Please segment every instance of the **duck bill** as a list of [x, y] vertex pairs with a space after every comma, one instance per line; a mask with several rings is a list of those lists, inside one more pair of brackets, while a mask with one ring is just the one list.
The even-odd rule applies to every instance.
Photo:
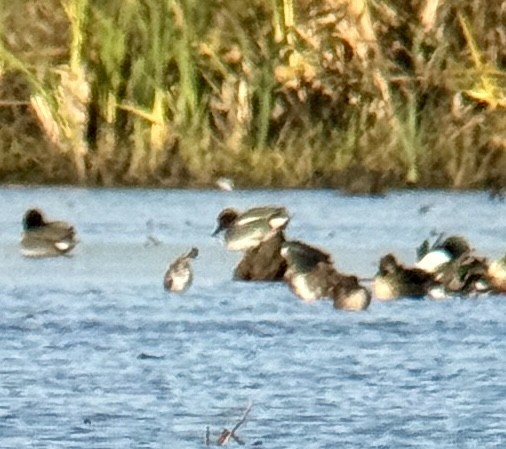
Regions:
[[222, 231], [223, 231], [224, 228], [220, 225], [218, 225], [216, 229], [215, 229], [211, 235], [212, 237], [213, 235], [213, 237], [217, 235]]

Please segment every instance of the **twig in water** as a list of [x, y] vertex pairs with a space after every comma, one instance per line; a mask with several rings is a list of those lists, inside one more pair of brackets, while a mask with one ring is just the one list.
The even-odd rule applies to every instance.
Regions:
[[210, 431], [209, 426], [206, 426], [205, 443], [206, 446], [210, 446]]
[[240, 445], [246, 444], [236, 436], [235, 433], [241, 425], [245, 422], [248, 415], [252, 407], [253, 403], [250, 401], [246, 409], [241, 418], [233, 428], [230, 432], [228, 429], [224, 429], [218, 438], [217, 443], [219, 446], [223, 446], [229, 443], [230, 439], [234, 439]]

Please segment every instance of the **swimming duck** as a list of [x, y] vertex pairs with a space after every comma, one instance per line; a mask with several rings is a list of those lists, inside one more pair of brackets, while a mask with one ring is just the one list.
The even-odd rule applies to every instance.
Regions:
[[367, 309], [371, 302], [371, 292], [364, 286], [360, 284], [358, 278], [353, 275], [349, 275], [342, 278], [331, 290], [331, 296], [334, 308], [339, 309], [353, 311], [358, 311]]
[[174, 292], [183, 292], [191, 285], [193, 278], [193, 274], [191, 264], [191, 260], [196, 258], [199, 252], [197, 248], [193, 247], [187, 252], [177, 258], [174, 262], [169, 265], [164, 277], [164, 286], [166, 290]]
[[233, 225], [237, 225], [237, 226], [246, 224], [252, 221], [263, 219], [267, 219], [273, 216], [284, 216], [289, 219], [287, 208], [280, 206], [261, 206], [251, 208], [241, 213], [236, 208], [226, 208], [222, 210], [218, 216], [218, 226], [212, 235], [215, 235], [222, 231], [227, 229]]
[[21, 249], [21, 254], [28, 257], [51, 257], [68, 254], [78, 243], [75, 230], [73, 226], [63, 221], [47, 221], [43, 213], [40, 209], [29, 209], [24, 215], [22, 222], [23, 226], [23, 231], [20, 243]]
[[327, 298], [332, 300], [335, 308], [347, 310], [364, 310], [369, 306], [371, 299], [370, 292], [364, 287], [360, 285], [356, 276], [339, 273], [335, 268], [331, 257], [327, 252], [299, 241], [289, 241], [282, 245], [281, 254], [287, 262], [287, 269], [285, 273], [285, 279], [293, 293], [305, 301], [310, 302], [320, 299]]
[[434, 279], [440, 283], [443, 288], [445, 293], [450, 295], [461, 294], [479, 293], [486, 291], [490, 288], [489, 281], [487, 276], [488, 266], [488, 262], [485, 258], [475, 255], [466, 239], [460, 236], [450, 236], [443, 240], [443, 235], [442, 233], [431, 247], [426, 239], [417, 250], [419, 260], [415, 266], [433, 274]]
[[482, 293], [491, 289], [491, 284], [488, 273], [489, 268], [487, 259], [470, 253], [466, 253], [444, 264], [435, 275], [435, 279], [440, 282], [447, 294], [457, 294], [468, 295], [474, 293]]
[[216, 235], [223, 231], [225, 232], [225, 240], [227, 249], [231, 251], [244, 251], [255, 247], [272, 237], [276, 233], [286, 228], [290, 218], [287, 209], [283, 207], [269, 206], [251, 208], [241, 214], [234, 208], [227, 208], [221, 211], [217, 219], [218, 225], [212, 235]]
[[499, 293], [506, 293], [506, 253], [503, 257], [492, 262], [489, 266], [487, 272], [488, 278], [493, 290]]
[[393, 254], [390, 253], [380, 258], [378, 271], [374, 278], [373, 287], [374, 297], [380, 300], [391, 300], [403, 297], [422, 297], [428, 293], [431, 288], [437, 286], [432, 274], [418, 268], [408, 268], [399, 263]]
[[285, 240], [284, 231], [290, 218], [286, 208], [274, 206], [253, 207], [240, 214], [236, 209], [228, 208], [223, 210], [218, 217], [218, 225], [213, 236], [225, 230], [225, 240], [227, 249], [233, 251], [244, 251], [244, 256], [234, 270], [235, 280], [254, 281], [278, 281], [283, 279], [286, 267], [286, 263], [280, 254], [281, 245]]
[[[333, 302], [334, 308], [352, 311], [364, 310], [368, 308], [371, 302], [371, 293], [365, 286], [361, 285], [357, 276], [340, 273], [334, 267], [326, 265], [329, 287], [328, 296]], [[318, 269], [323, 264], [319, 263]]]
[[234, 279], [245, 281], [279, 281], [283, 280], [287, 265], [285, 259], [280, 255], [281, 247], [285, 240], [284, 231], [279, 231], [269, 239], [261, 243], [256, 247], [245, 251], [244, 255], [234, 270]]
[[431, 246], [428, 240], [424, 241], [417, 250], [417, 258], [416, 267], [430, 273], [436, 273], [444, 264], [461, 257], [462, 256], [471, 252], [470, 246], [466, 239], [460, 236], [450, 236], [443, 240], [443, 234], [440, 234], [434, 243]]
[[285, 274], [285, 279], [293, 293], [305, 301], [311, 302], [326, 296], [329, 288], [328, 277], [329, 269], [333, 264], [330, 254], [320, 249], [299, 241], [287, 241], [282, 244], [280, 254], [286, 260], [287, 266]]

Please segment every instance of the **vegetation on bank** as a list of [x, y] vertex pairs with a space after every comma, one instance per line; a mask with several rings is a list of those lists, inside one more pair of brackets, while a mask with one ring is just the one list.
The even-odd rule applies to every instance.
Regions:
[[1, 0], [0, 21], [0, 182], [48, 182], [108, 185], [209, 186], [222, 176], [233, 178], [238, 186], [335, 186], [360, 191], [407, 185], [458, 188], [506, 187], [506, 0], [253, 0], [246, 2], [239, 0], [46, 0], [42, 2]]

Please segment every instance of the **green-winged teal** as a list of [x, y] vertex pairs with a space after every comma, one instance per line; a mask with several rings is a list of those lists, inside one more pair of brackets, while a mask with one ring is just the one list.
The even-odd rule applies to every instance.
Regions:
[[490, 287], [487, 275], [488, 266], [488, 262], [485, 258], [475, 255], [467, 240], [463, 237], [454, 235], [443, 239], [442, 233], [431, 247], [426, 239], [417, 250], [418, 260], [416, 267], [434, 275], [434, 279], [440, 283], [444, 291], [447, 295], [478, 293], [488, 290]]
[[293, 293], [305, 301], [309, 302], [321, 299], [332, 299], [335, 308], [347, 310], [364, 310], [369, 306], [371, 299], [370, 292], [360, 284], [356, 276], [339, 273], [335, 268], [331, 257], [328, 253], [320, 249], [299, 241], [289, 241], [282, 244], [281, 255], [287, 260], [287, 269], [285, 273], [285, 279]]
[[285, 274], [285, 279], [293, 293], [305, 301], [311, 302], [325, 297], [328, 291], [327, 274], [327, 268], [333, 264], [331, 256], [326, 252], [320, 249], [299, 241], [288, 241], [282, 244], [280, 254], [286, 260], [287, 266]]
[[417, 250], [417, 260], [416, 267], [430, 273], [436, 273], [445, 264], [462, 256], [471, 252], [471, 249], [466, 239], [460, 236], [452, 236], [448, 237], [443, 240], [443, 234], [441, 234], [431, 246], [428, 240], [424, 241]]
[[443, 286], [446, 293], [452, 295], [458, 294], [467, 295], [474, 293], [482, 293], [491, 289], [491, 283], [488, 274], [489, 267], [487, 259], [470, 253], [464, 254], [442, 265], [435, 274], [435, 279]]
[[227, 208], [221, 211], [217, 219], [218, 225], [212, 235], [216, 235], [223, 231], [225, 232], [225, 240], [227, 249], [234, 251], [242, 251], [256, 247], [263, 241], [267, 240], [273, 235], [286, 227], [290, 219], [287, 209], [283, 207], [271, 206], [250, 208], [241, 214], [235, 208]]
[[234, 278], [238, 280], [253, 281], [275, 281], [283, 279], [286, 267], [286, 263], [280, 254], [281, 245], [285, 241], [284, 232], [290, 218], [286, 208], [275, 206], [254, 207], [240, 214], [236, 209], [226, 208], [218, 215], [218, 225], [213, 235], [224, 231], [226, 248], [232, 251], [243, 251], [244, 255], [234, 271]]
[[78, 243], [75, 230], [73, 226], [63, 221], [47, 221], [43, 213], [40, 209], [29, 209], [24, 215], [22, 222], [23, 226], [23, 231], [20, 243], [21, 254], [28, 257], [51, 257], [68, 254]]
[[166, 290], [174, 292], [183, 292], [191, 285], [193, 278], [193, 273], [191, 265], [191, 260], [196, 258], [199, 252], [197, 248], [193, 247], [192, 249], [177, 258], [174, 262], [169, 265], [164, 277], [164, 286]]
[[430, 289], [437, 286], [432, 274], [418, 268], [408, 268], [399, 263], [393, 254], [390, 253], [380, 258], [378, 271], [374, 278], [373, 285], [373, 289], [374, 297], [380, 300], [391, 300], [403, 297], [422, 297], [428, 294]]

